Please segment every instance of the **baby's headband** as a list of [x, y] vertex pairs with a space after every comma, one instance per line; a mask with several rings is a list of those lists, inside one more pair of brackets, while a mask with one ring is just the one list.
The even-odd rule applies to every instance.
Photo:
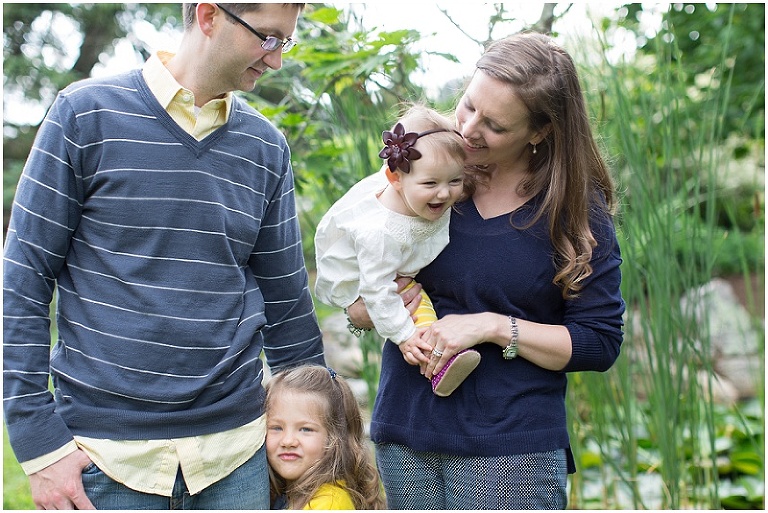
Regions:
[[379, 157], [387, 160], [388, 167], [393, 173], [397, 168], [406, 173], [410, 173], [410, 162], [417, 160], [422, 156], [420, 152], [413, 147], [419, 138], [433, 133], [442, 132], [453, 132], [460, 136], [462, 135], [458, 131], [441, 128], [428, 130], [420, 133], [412, 132], [406, 133], [402, 124], [398, 122], [392, 131], [382, 131], [382, 139], [385, 145], [379, 154]]

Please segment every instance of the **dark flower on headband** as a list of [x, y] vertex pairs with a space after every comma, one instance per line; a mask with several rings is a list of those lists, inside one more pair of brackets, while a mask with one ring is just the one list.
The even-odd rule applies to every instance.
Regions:
[[406, 133], [402, 124], [398, 122], [393, 129], [393, 131], [382, 131], [382, 139], [386, 146], [379, 152], [379, 157], [387, 160], [389, 170], [393, 172], [398, 169], [406, 173], [410, 173], [410, 162], [417, 160], [422, 157], [421, 153], [413, 147], [420, 137], [434, 133], [443, 132], [453, 132], [461, 138], [461, 134], [455, 130], [450, 130], [443, 128], [436, 128], [419, 133], [413, 132]]
[[393, 173], [397, 168], [406, 173], [410, 173], [410, 161], [421, 158], [421, 153], [413, 147], [421, 134], [414, 132], [410, 132], [406, 133], [402, 124], [398, 122], [392, 131], [384, 131], [382, 134], [382, 139], [386, 146], [379, 152], [379, 157], [387, 160], [388, 167]]

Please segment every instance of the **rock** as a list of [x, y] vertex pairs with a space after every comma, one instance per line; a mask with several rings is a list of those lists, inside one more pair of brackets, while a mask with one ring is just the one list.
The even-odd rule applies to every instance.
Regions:
[[714, 362], [714, 367], [717, 373], [735, 389], [739, 399], [746, 399], [755, 397], [757, 392], [757, 387], [762, 381], [764, 377], [761, 373], [762, 368], [760, 364], [762, 357], [758, 355], [745, 355], [741, 356], [724, 357]]
[[364, 380], [356, 378], [347, 378], [346, 380], [350, 387], [359, 404], [364, 407], [368, 405], [368, 385]]
[[[711, 381], [712, 389], [711, 394], [714, 402], [720, 404], [734, 404], [739, 400], [740, 392], [730, 381], [715, 373], [712, 377]], [[710, 378], [709, 373], [703, 370], [699, 370], [696, 377], [705, 397], [709, 394], [710, 384]]]
[[740, 303], [732, 287], [727, 281], [720, 279], [715, 279], [700, 287], [691, 291], [682, 298], [681, 303], [682, 312], [690, 312], [699, 326], [705, 326], [708, 330], [712, 349], [718, 353], [727, 356], [750, 354], [757, 355], [760, 350], [758, 335], [752, 326], [750, 316], [746, 309]]
[[703, 328], [702, 336], [709, 335], [710, 353], [713, 368], [721, 379], [723, 386], [731, 388], [737, 392], [740, 400], [754, 397], [762, 372], [760, 363], [763, 359], [760, 338], [745, 307], [741, 304], [732, 287], [726, 280], [716, 279], [688, 293], [681, 301], [682, 312], [691, 312], [696, 323]]
[[[715, 279], [704, 285], [691, 290], [682, 297], [680, 303], [680, 312], [690, 320], [679, 320], [686, 333], [685, 338], [680, 337], [670, 342], [679, 345], [676, 349], [670, 348], [668, 354], [689, 354], [688, 361], [668, 365], [670, 373], [692, 371], [704, 393], [708, 393], [711, 382], [713, 400], [726, 404], [755, 397], [764, 380], [762, 363], [764, 359], [763, 346], [759, 332], [753, 324], [753, 318], [737, 296], [732, 286], [726, 280]], [[652, 354], [657, 344], [651, 339], [653, 332], [648, 329], [641, 313], [634, 311], [631, 316], [632, 324], [625, 346], [627, 357], [636, 363], [640, 372], [651, 370], [658, 364], [650, 362], [658, 357]], [[708, 366], [714, 373], [710, 379], [707, 370]], [[639, 389], [640, 396], [644, 396], [647, 391]], [[702, 359], [708, 359], [709, 365]]]

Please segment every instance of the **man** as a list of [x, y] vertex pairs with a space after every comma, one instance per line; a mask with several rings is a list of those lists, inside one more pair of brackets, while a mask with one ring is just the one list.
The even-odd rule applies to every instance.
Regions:
[[[178, 54], [154, 54], [141, 69], [107, 79], [88, 79], [62, 90], [42, 124], [19, 184], [6, 243], [4, 269], [4, 408], [11, 444], [30, 481], [34, 503], [41, 509], [261, 509], [270, 508], [263, 403], [261, 350], [274, 370], [302, 363], [323, 363], [322, 341], [309, 292], [295, 207], [290, 151], [283, 136], [260, 114], [231, 93], [236, 90], [251, 90], [264, 71], [282, 67], [282, 51], [289, 51], [302, 4], [184, 4], [185, 31]], [[50, 351], [48, 310], [56, 289], [59, 341]], [[47, 391], [50, 373], [55, 392]]]

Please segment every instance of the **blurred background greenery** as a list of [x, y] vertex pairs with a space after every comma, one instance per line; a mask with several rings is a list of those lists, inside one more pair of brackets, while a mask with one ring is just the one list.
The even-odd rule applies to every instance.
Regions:
[[[616, 221], [624, 258], [622, 291], [628, 306], [625, 349], [615, 367], [605, 374], [585, 373], [571, 376], [569, 412], [578, 472], [569, 481], [570, 509], [657, 509], [764, 508], [764, 185], [765, 11], [764, 4], [616, 4], [574, 35], [565, 29], [572, 24], [573, 4], [536, 4], [538, 17], [522, 19], [514, 4], [483, 4], [489, 13], [481, 31], [462, 28], [464, 7], [436, 11], [456, 27], [455, 46], [481, 49], [487, 41], [527, 28], [550, 33], [573, 55], [578, 64], [597, 134], [615, 175], [622, 202]], [[389, 6], [385, 3], [362, 4], [309, 4], [298, 28], [299, 47], [287, 56], [282, 71], [265, 75], [254, 92], [243, 95], [282, 129], [291, 143], [308, 267], [314, 266], [313, 235], [322, 213], [352, 184], [378, 168], [379, 133], [391, 125], [402, 102], [420, 101], [450, 113], [467, 76], [443, 77], [430, 74], [427, 58], [459, 63], [453, 52], [436, 49], [426, 55], [418, 44], [429, 36], [429, 29], [385, 29], [363, 22]], [[3, 5], [4, 63], [3, 215], [5, 232], [16, 183], [43, 114], [61, 87], [92, 74], [114, 58], [116, 48], [127, 43], [141, 59], [153, 52], [152, 37], [179, 35], [179, 4], [45, 4], [7, 3]], [[755, 395], [722, 404], [713, 397], [714, 369], [711, 331], [681, 298], [693, 296], [693, 304], [705, 302], [701, 287], [717, 277], [736, 282], [760, 344], [754, 363]], [[3, 509], [32, 509], [27, 480], [18, 466], [4, 434], [3, 469]], [[362, 373], [374, 398], [378, 374], [375, 360], [382, 341], [362, 338], [366, 363]], [[8, 116], [21, 106], [30, 116]], [[460, 63], [469, 75], [475, 62]], [[318, 304], [321, 318], [333, 311]]]

